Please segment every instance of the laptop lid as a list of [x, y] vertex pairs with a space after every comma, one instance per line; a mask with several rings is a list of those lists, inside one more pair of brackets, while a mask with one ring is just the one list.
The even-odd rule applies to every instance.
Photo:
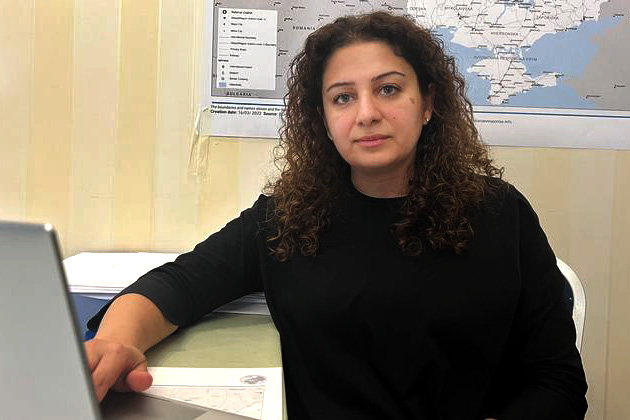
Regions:
[[224, 420], [248, 419], [243, 416], [158, 397], [134, 393], [125, 394], [110, 392], [100, 407], [95, 395], [80, 336], [75, 323], [76, 318], [69, 294], [55, 232], [50, 225], [0, 222], [0, 354], [0, 408], [3, 418], [22, 419], [52, 418], [86, 420], [97, 419], [183, 419]]
[[54, 232], [50, 226], [0, 222], [0, 343], [0, 406], [4, 417], [14, 419], [56, 418], [73, 419], [99, 419], [98, 404], [88, 380], [90, 380], [80, 340], [74, 327], [74, 318], [67, 292]]

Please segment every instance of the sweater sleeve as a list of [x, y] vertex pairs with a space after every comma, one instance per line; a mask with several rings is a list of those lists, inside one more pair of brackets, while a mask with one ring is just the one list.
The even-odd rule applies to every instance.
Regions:
[[587, 385], [580, 356], [575, 346], [576, 334], [570, 310], [563, 297], [565, 280], [557, 266], [556, 258], [540, 225], [538, 218], [528, 202], [518, 191], [513, 190], [517, 203], [521, 293], [508, 348], [506, 352], [510, 360], [506, 374], [512, 378], [509, 382], [516, 385], [506, 394], [495, 415], [500, 420], [520, 420], [530, 419], [545, 420], [584, 419], [587, 406], [585, 396]]
[[[135, 293], [145, 296], [154, 303], [171, 323], [180, 327], [191, 324], [218, 307], [251, 292], [262, 290], [259, 249], [260, 221], [264, 218], [268, 198], [261, 195], [252, 207], [242, 212], [239, 217], [231, 221], [223, 228], [195, 246], [193, 250], [178, 256], [175, 261], [153, 269], [126, 288], [113, 299], [129, 293]], [[111, 301], [88, 322], [88, 328], [93, 331], [97, 330], [103, 316], [111, 303]]]

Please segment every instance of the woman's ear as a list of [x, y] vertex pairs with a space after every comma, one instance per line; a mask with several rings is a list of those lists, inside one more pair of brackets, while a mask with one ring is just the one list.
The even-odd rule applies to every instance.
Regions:
[[325, 115], [321, 107], [318, 107], [318, 111], [322, 120], [323, 124], [325, 128], [329, 139], [332, 141], [332, 137], [327, 124], [326, 120]]
[[424, 99], [426, 105], [423, 114], [423, 119], [425, 126], [431, 119], [434, 108], [435, 94], [435, 85], [431, 82], [428, 87], [428, 93]]
[[327, 124], [325, 118], [323, 118], [323, 122], [329, 139], [332, 141], [333, 139], [330, 132]]

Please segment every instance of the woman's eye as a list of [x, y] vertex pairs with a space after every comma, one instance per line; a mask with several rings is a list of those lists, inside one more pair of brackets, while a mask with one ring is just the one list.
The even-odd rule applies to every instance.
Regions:
[[336, 96], [335, 96], [333, 100], [334, 103], [339, 104], [345, 104], [349, 102], [351, 100], [351, 96], [348, 94], [340, 94]]
[[389, 96], [393, 95], [399, 91], [398, 87], [397, 87], [393, 85], [386, 85], [381, 87], [380, 92], [385, 96]]

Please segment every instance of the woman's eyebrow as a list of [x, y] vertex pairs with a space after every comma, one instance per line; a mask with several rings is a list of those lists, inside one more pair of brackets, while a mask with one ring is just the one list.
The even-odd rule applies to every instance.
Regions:
[[[406, 77], [407, 76], [403, 73], [398, 71], [388, 71], [390, 72], [383, 73], [372, 78], [371, 82], [385, 78], [392, 75], [397, 75], [402, 77]], [[355, 82], [337, 82], [332, 84], [326, 88], [325, 92], [327, 92], [334, 88], [339, 87], [351, 86], [355, 84]]]
[[406, 77], [407, 76], [403, 73], [398, 71], [391, 71], [379, 75], [371, 79], [372, 82], [392, 75], [397, 75], [402, 77]]

